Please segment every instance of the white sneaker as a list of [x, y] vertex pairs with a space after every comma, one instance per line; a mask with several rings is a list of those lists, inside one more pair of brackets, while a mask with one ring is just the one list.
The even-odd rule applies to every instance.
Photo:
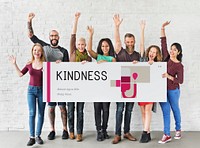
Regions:
[[177, 130], [179, 131], [175, 131], [175, 134], [174, 139], [178, 139], [176, 140], [181, 139], [181, 130]]

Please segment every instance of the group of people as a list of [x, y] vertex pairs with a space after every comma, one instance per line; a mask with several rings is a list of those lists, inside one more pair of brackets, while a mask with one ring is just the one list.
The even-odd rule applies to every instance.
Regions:
[[[14, 56], [10, 56], [10, 60], [20, 77], [24, 75], [29, 71], [30, 79], [28, 88], [27, 99], [29, 111], [29, 118], [30, 138], [26, 146], [31, 146], [36, 143], [40, 144], [44, 143], [41, 137], [42, 128], [44, 120], [44, 112], [46, 104], [43, 102], [42, 91], [42, 67], [44, 61], [60, 63], [61, 62], [83, 62], [81, 63], [91, 62], [93, 57], [98, 63], [107, 62], [131, 62], [135, 64], [138, 62], [147, 62], [151, 64], [162, 61], [167, 62], [167, 72], [163, 74], [163, 78], [167, 78], [167, 102], [160, 103], [163, 114], [164, 126], [164, 135], [158, 143], [165, 143], [171, 141], [172, 139], [170, 135], [170, 111], [173, 111], [175, 122], [175, 139], [181, 139], [181, 117], [179, 105], [180, 92], [180, 88], [179, 84], [183, 84], [183, 73], [184, 71], [182, 63], [182, 49], [180, 43], [173, 43], [168, 52], [167, 48], [167, 44], [165, 32], [165, 27], [171, 23], [169, 22], [163, 23], [161, 29], [161, 47], [154, 45], [149, 46], [145, 52], [144, 37], [144, 33], [146, 24], [145, 21], [141, 21], [140, 26], [141, 31], [140, 46], [140, 52], [135, 51], [135, 36], [130, 33], [126, 33], [124, 37], [125, 48], [122, 47], [122, 42], [120, 38], [120, 26], [123, 21], [118, 14], [115, 14], [113, 18], [115, 27], [114, 32], [115, 46], [113, 46], [112, 41], [108, 38], [103, 38], [99, 41], [96, 52], [92, 49], [94, 29], [91, 25], [87, 27], [89, 38], [87, 46], [85, 38], [81, 38], [76, 41], [76, 37], [78, 21], [81, 14], [78, 11], [75, 15], [73, 27], [70, 42], [70, 58], [66, 49], [58, 45], [59, 41], [59, 33], [55, 30], [50, 31], [49, 36], [50, 44], [47, 43], [39, 39], [34, 33], [32, 25], [32, 21], [35, 16], [34, 12], [28, 15], [28, 36], [34, 44], [31, 51], [32, 58], [21, 71], [16, 63], [16, 59]], [[84, 102], [59, 102], [48, 102], [48, 113], [51, 129], [47, 139], [51, 140], [55, 139], [55, 107], [58, 105], [60, 109], [62, 122], [63, 126], [62, 139], [76, 139], [78, 143], [83, 140], [84, 108]], [[125, 110], [124, 117], [124, 132], [123, 137], [131, 141], [135, 141], [137, 140], [130, 132], [131, 115], [134, 104], [134, 102], [116, 102], [116, 110], [115, 135], [112, 141], [113, 144], [117, 144], [121, 141], [122, 129], [123, 113]], [[110, 102], [94, 102], [94, 114], [97, 133], [96, 141], [102, 141], [110, 138], [107, 131], [109, 115]], [[141, 143], [146, 143], [151, 140], [150, 131], [150, 126], [152, 115], [152, 109], [155, 104], [154, 102], [139, 102], [138, 104], [141, 108], [143, 127], [143, 131], [140, 140]], [[35, 133], [35, 128], [36, 103], [38, 107], [38, 115], [36, 131]], [[77, 131], [75, 136], [74, 123], [75, 106], [77, 117], [76, 125]], [[68, 133], [67, 122], [68, 121], [69, 132]], [[67, 113], [66, 104], [68, 108], [68, 112]]]

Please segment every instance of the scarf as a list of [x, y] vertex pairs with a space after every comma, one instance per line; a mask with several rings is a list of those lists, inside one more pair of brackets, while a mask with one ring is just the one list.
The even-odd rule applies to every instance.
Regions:
[[78, 51], [80, 50], [76, 49], [76, 62], [80, 62], [88, 59], [88, 55], [89, 56], [86, 50], [82, 53]]

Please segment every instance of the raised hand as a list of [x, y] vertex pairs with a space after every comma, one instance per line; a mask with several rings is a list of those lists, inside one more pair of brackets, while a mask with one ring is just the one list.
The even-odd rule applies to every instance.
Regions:
[[164, 27], [170, 24], [170, 21], [167, 21], [162, 24], [162, 28], [166, 28]]
[[87, 26], [87, 30], [91, 36], [92, 35], [94, 34], [94, 28], [91, 26]]
[[161, 37], [166, 37], [165, 30], [165, 26], [169, 25], [170, 23], [170, 21], [167, 21], [163, 23], [161, 29]]
[[123, 20], [123, 19], [120, 18], [119, 14], [115, 14], [113, 18], [114, 22], [116, 27], [119, 27]]
[[35, 17], [35, 14], [33, 13], [29, 13], [28, 18], [29, 22], [30, 21]]
[[146, 25], [146, 21], [145, 20], [141, 20], [140, 25], [141, 29], [144, 30]]
[[12, 54], [10, 57], [9, 55], [9, 60], [11, 63], [12, 64], [16, 64], [16, 56], [15, 58]]
[[75, 15], [75, 19], [78, 20], [81, 14], [80, 12], [76, 12]]

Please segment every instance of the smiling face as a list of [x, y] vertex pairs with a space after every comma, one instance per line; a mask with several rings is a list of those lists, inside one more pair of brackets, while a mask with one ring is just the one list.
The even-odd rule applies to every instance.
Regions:
[[104, 41], [103, 41], [101, 45], [101, 50], [102, 50], [104, 55], [109, 55], [110, 46], [109, 46], [108, 42]]
[[177, 57], [179, 53], [179, 52], [175, 45], [171, 46], [170, 52], [168, 53], [170, 53], [170, 57], [173, 58], [177, 58]]
[[43, 48], [40, 44], [36, 43], [32, 48], [32, 61], [36, 59], [38, 59], [43, 62], [45, 61], [44, 52]]
[[80, 53], [81, 51], [81, 53], [85, 51], [86, 46], [86, 42], [84, 38], [80, 38], [78, 41], [77, 47], [79, 51]]
[[154, 61], [157, 55], [157, 49], [155, 47], [151, 47], [153, 48], [150, 48], [148, 55], [148, 57], [150, 61]]
[[124, 43], [125, 43], [127, 49], [132, 50], [134, 49], [135, 42], [135, 38], [133, 37], [125, 37]]
[[152, 45], [148, 47], [145, 54], [147, 54], [144, 56], [148, 57], [148, 61], [153, 61], [158, 62], [162, 61], [162, 57], [160, 48], [156, 45]]
[[59, 41], [59, 35], [57, 31], [56, 30], [52, 30], [49, 35], [49, 39], [50, 39], [51, 46], [56, 47], [58, 45]]
[[32, 52], [34, 59], [40, 59], [43, 54], [43, 49], [42, 51], [41, 47], [36, 45], [36, 46], [33, 47], [33, 51]]

